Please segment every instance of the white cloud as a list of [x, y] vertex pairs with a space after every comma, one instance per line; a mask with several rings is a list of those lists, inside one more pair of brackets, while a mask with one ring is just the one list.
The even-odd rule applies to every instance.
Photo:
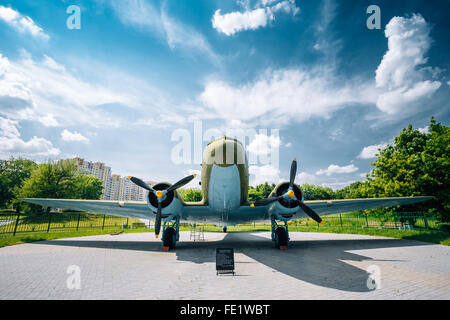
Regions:
[[295, 179], [295, 183], [300, 185], [305, 184], [317, 184], [318, 182], [318, 178], [316, 175], [305, 172], [301, 172], [299, 173], [298, 173]]
[[29, 33], [34, 37], [38, 37], [47, 40], [50, 38], [43, 30], [42, 28], [36, 25], [32, 19], [28, 16], [24, 16], [19, 12], [11, 8], [3, 6], [0, 6], [0, 20], [2, 20], [20, 32], [25, 33]]
[[358, 158], [365, 159], [375, 158], [377, 153], [379, 153], [378, 149], [384, 149], [387, 145], [387, 143], [383, 143], [381, 144], [375, 145], [371, 145], [363, 148], [359, 155], [358, 154]]
[[382, 92], [378, 98], [377, 103], [377, 107], [382, 111], [388, 114], [395, 114], [400, 112], [409, 113], [419, 106], [422, 98], [430, 97], [442, 84], [438, 81], [433, 81], [425, 79], [426, 71], [430, 69], [429, 67], [419, 69], [418, 67], [427, 63], [426, 53], [428, 52], [432, 41], [429, 35], [430, 31], [430, 27], [420, 14], [414, 14], [411, 18], [397, 17], [392, 18], [386, 26], [385, 35], [388, 39], [388, 49], [376, 71], [376, 87], [382, 89]]
[[252, 10], [247, 9], [243, 12], [236, 11], [228, 13], [222, 15], [220, 9], [216, 10], [212, 19], [212, 24], [215, 29], [229, 36], [233, 35], [238, 32], [245, 30], [255, 30], [261, 27], [265, 27], [269, 22], [275, 20], [275, 13], [282, 12], [289, 14], [296, 15], [300, 9], [295, 4], [295, 0], [286, 0], [273, 4], [273, 3], [278, 1], [262, 1], [257, 5], [263, 7], [258, 7]]
[[285, 144], [285, 147], [290, 148], [292, 146], [292, 142], [289, 142]]
[[423, 128], [418, 128], [418, 131], [422, 133], [425, 133], [426, 134], [430, 132], [429, 130], [429, 126], [427, 126]]
[[335, 174], [339, 174], [350, 173], [354, 172], [358, 170], [358, 167], [357, 167], [352, 164], [345, 166], [341, 166], [332, 164], [326, 169], [321, 169], [316, 172], [317, 175], [324, 175], [329, 176]]
[[[120, 88], [119, 81], [108, 84], [116, 76], [113, 72], [105, 74], [107, 78], [102, 84], [93, 84], [79, 78], [75, 72], [66, 70], [64, 66], [47, 56], [41, 61], [34, 60], [25, 51], [17, 61], [11, 61], [0, 54], [0, 108], [2, 113], [15, 120], [32, 120], [39, 121], [46, 126], [85, 124], [95, 127], [117, 127], [123, 125], [122, 117], [112, 115], [97, 106], [112, 104], [118, 104], [135, 108], [148, 108], [147, 94], [154, 91], [148, 86], [133, 79], [127, 78], [127, 83], [131, 81], [130, 88], [138, 88], [135, 93], [132, 89], [126, 91]], [[127, 76], [121, 75], [121, 80]], [[155, 98], [161, 102], [155, 93]]]
[[116, 15], [124, 25], [132, 26], [144, 32], [153, 34], [161, 38], [165, 38], [170, 48], [174, 49], [178, 47], [194, 51], [198, 51], [206, 54], [211, 61], [217, 65], [220, 61], [220, 57], [215, 54], [205, 37], [200, 33], [189, 26], [182, 23], [178, 20], [171, 18], [167, 13], [166, 7], [166, 2], [162, 2], [161, 8], [159, 8], [149, 2], [142, 0], [113, 0], [105, 2], [112, 7]]
[[269, 136], [263, 133], [260, 133], [255, 135], [253, 140], [251, 141], [247, 147], [247, 151], [251, 152], [257, 155], [266, 155], [272, 152], [272, 150], [278, 150], [279, 147], [281, 142], [279, 136], [275, 135], [271, 135]]
[[250, 185], [257, 186], [255, 185], [264, 184], [265, 182], [272, 183], [277, 183], [281, 180], [280, 177], [280, 170], [270, 165], [256, 166], [257, 165], [254, 166], [249, 166], [250, 181]]
[[312, 70], [289, 69], [274, 71], [268, 70], [262, 75], [256, 81], [238, 86], [234, 86], [219, 80], [211, 80], [206, 83], [205, 88], [199, 97], [200, 101], [208, 108], [215, 112], [217, 117], [224, 119], [231, 118], [240, 113], [242, 121], [257, 120], [266, 125], [276, 123], [277, 125], [284, 124], [292, 120], [303, 121], [315, 116], [328, 118], [332, 113], [346, 105], [357, 103], [374, 103], [377, 99], [372, 93], [371, 87], [358, 81], [350, 82], [336, 77], [331, 70], [319, 68]]
[[0, 157], [21, 156], [26, 156], [30, 157], [37, 156], [57, 156], [61, 151], [57, 148], [53, 147], [52, 143], [45, 139], [34, 136], [29, 141], [25, 141], [20, 138], [20, 133], [18, 129], [18, 123], [12, 120], [0, 117]]
[[48, 114], [43, 116], [42, 116], [37, 119], [45, 126], [48, 127], [54, 127], [59, 125], [57, 121], [55, 119], [52, 114]]
[[66, 129], [64, 129], [61, 133], [61, 139], [65, 141], [69, 141], [82, 142], [88, 143], [89, 141], [90, 140], [77, 132], [71, 132]]

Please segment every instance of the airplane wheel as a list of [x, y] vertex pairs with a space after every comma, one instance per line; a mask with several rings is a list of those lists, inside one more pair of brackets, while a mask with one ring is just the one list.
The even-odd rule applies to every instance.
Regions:
[[275, 247], [279, 249], [282, 247], [287, 247], [287, 243], [288, 243], [286, 230], [282, 227], [278, 227], [275, 231]]
[[163, 245], [164, 247], [168, 247], [170, 249], [174, 249], [176, 244], [176, 231], [174, 228], [170, 227], [166, 229], [164, 233], [164, 238]]

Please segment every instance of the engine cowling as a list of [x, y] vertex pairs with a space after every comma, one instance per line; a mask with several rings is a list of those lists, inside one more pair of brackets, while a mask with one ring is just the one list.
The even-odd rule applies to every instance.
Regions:
[[[173, 214], [176, 214], [180, 212], [182, 206], [180, 202], [181, 197], [175, 189], [166, 193], [165, 198], [161, 203], [161, 216], [165, 218]], [[148, 192], [147, 199], [147, 203], [149, 207], [155, 214], [158, 207], [158, 203], [157, 196], [152, 192]], [[172, 184], [165, 182], [161, 182], [154, 185], [153, 188], [155, 190], [165, 190], [169, 188]]]
[[[274, 205], [269, 208], [269, 215], [275, 215], [279, 217], [290, 218], [295, 215], [298, 210], [298, 201], [290, 201], [287, 199], [281, 199], [274, 202]], [[280, 196], [284, 194], [288, 191], [289, 187], [289, 182], [282, 182], [277, 185], [274, 189], [269, 196], [269, 198], [272, 197]], [[299, 200], [303, 199], [302, 198], [302, 193], [300, 188], [294, 184], [293, 189], [295, 197]]]
[[[284, 194], [288, 191], [289, 187], [289, 182], [280, 182], [274, 189], [269, 196], [269, 197], [280, 196]], [[291, 202], [285, 199], [281, 199], [277, 201], [280, 204], [284, 207], [287, 208], [294, 208], [298, 206], [298, 204], [297, 203], [293, 201]], [[294, 183], [293, 188], [294, 193], [295, 197], [299, 200], [302, 200], [302, 192], [300, 188], [296, 185]]]

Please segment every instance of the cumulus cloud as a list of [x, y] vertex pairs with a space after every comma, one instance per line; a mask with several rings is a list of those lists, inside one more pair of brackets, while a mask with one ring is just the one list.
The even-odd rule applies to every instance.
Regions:
[[317, 184], [318, 182], [318, 178], [316, 175], [305, 172], [301, 172], [299, 173], [298, 173], [295, 179], [296, 184], [302, 185], [303, 184]]
[[257, 186], [255, 185], [264, 184], [265, 182], [272, 183], [277, 183], [281, 180], [280, 177], [280, 173], [279, 169], [275, 167], [270, 165], [266, 165], [260, 166], [254, 165], [256, 166], [249, 166], [250, 181], [250, 185]]
[[280, 145], [281, 141], [278, 135], [271, 135], [269, 136], [263, 133], [259, 133], [261, 134], [256, 134], [254, 138], [247, 147], [248, 151], [258, 155], [266, 155], [270, 153], [274, 150], [278, 150]]
[[238, 32], [245, 30], [255, 30], [261, 27], [265, 27], [269, 22], [275, 20], [275, 13], [282, 12], [288, 14], [296, 15], [300, 9], [295, 4], [295, 0], [285, 0], [280, 2], [276, 1], [262, 1], [258, 3], [256, 8], [252, 10], [247, 9], [243, 12], [235, 11], [221, 15], [221, 9], [216, 10], [212, 19], [212, 26], [218, 31], [230, 36]]
[[426, 126], [422, 128], [418, 128], [418, 131], [422, 133], [428, 134], [430, 132], [429, 130], [429, 126]]
[[441, 86], [441, 82], [425, 79], [429, 67], [419, 68], [419, 66], [426, 64], [428, 60], [426, 56], [432, 41], [429, 35], [430, 31], [430, 27], [423, 17], [419, 14], [414, 14], [410, 18], [400, 17], [393, 17], [386, 26], [385, 35], [388, 40], [388, 49], [376, 71], [376, 87], [382, 89], [382, 92], [378, 98], [377, 103], [377, 107], [382, 111], [388, 114], [395, 114], [401, 112], [409, 112], [421, 102], [423, 98], [429, 97]]
[[0, 117], [0, 157], [19, 156], [25, 156], [29, 157], [38, 156], [56, 156], [60, 153], [59, 149], [54, 147], [51, 142], [45, 139], [34, 136], [30, 140], [26, 141], [20, 138], [20, 133], [18, 129], [18, 122], [6, 118]]
[[332, 164], [326, 169], [321, 169], [316, 172], [317, 175], [323, 175], [330, 176], [336, 174], [341, 174], [350, 173], [354, 172], [358, 170], [358, 167], [357, 167], [352, 164], [345, 166], [341, 166]]
[[384, 143], [376, 145], [371, 145], [363, 148], [359, 155], [358, 154], [358, 158], [362, 159], [366, 159], [375, 158], [377, 153], [379, 153], [378, 149], [384, 149], [387, 145], [387, 143]]
[[290, 69], [272, 71], [268, 70], [254, 82], [235, 86], [221, 80], [211, 80], [207, 82], [204, 91], [200, 94], [199, 99], [205, 106], [216, 113], [217, 117], [225, 119], [240, 114], [243, 121], [259, 119], [266, 124], [271, 123], [284, 124], [292, 120], [303, 121], [313, 116], [318, 116], [328, 118], [332, 113], [346, 105], [357, 103], [373, 103], [376, 99], [372, 93], [370, 86], [357, 81], [346, 81], [335, 76], [331, 70], [320, 68], [312, 70]]
[[41, 61], [33, 60], [28, 53], [23, 52], [22, 57], [15, 61], [11, 61], [0, 54], [0, 108], [3, 114], [14, 120], [30, 120], [39, 121], [46, 126], [58, 126], [60, 121], [64, 124], [86, 124], [96, 127], [116, 127], [121, 125], [120, 119], [112, 117], [96, 106], [113, 103], [136, 106], [143, 105], [143, 96], [136, 95], [129, 92], [117, 90], [106, 85], [92, 84], [79, 78], [72, 72], [67, 71], [65, 67], [46, 55]]
[[37, 37], [46, 40], [50, 39], [49, 35], [44, 32], [42, 28], [35, 24], [33, 20], [28, 16], [23, 15], [19, 12], [9, 7], [0, 6], [0, 20], [2, 20], [6, 23], [11, 26], [15, 29], [22, 33], [30, 33], [33, 37]]
[[65, 141], [72, 142], [83, 142], [88, 143], [89, 141], [89, 139], [85, 137], [81, 134], [77, 132], [70, 132], [69, 130], [65, 129], [61, 132], [61, 139]]

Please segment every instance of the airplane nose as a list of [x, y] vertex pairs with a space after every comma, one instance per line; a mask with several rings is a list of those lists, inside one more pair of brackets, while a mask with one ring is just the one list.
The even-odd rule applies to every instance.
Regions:
[[238, 164], [245, 164], [245, 151], [243, 146], [240, 142], [235, 139], [226, 137], [224, 137], [214, 140], [210, 143], [205, 151], [205, 158], [207, 158], [207, 164], [215, 164], [219, 166], [225, 167]]

